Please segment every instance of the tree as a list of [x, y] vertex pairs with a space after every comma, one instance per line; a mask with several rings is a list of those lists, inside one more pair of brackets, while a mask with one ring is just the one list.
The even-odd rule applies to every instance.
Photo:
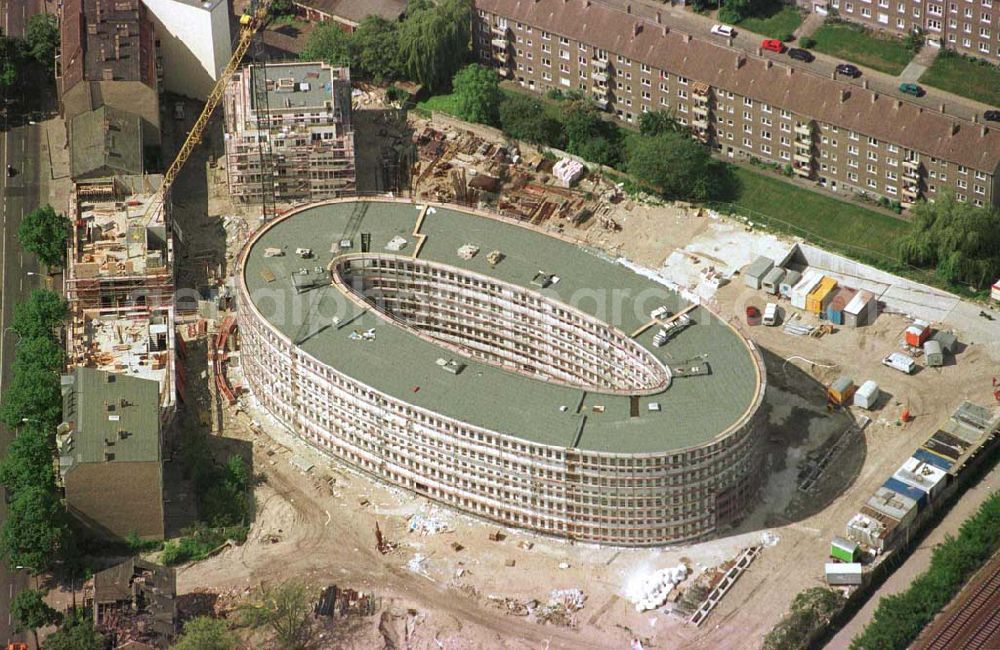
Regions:
[[231, 650], [237, 646], [237, 640], [235, 636], [230, 630], [226, 621], [205, 616], [200, 616], [185, 623], [183, 633], [172, 647], [172, 650]]
[[516, 92], [503, 95], [499, 107], [499, 119], [502, 130], [512, 138], [536, 144], [540, 144], [562, 149], [566, 147], [565, 134], [559, 121], [546, 115], [545, 108], [540, 100], [521, 93]]
[[29, 423], [9, 444], [6, 456], [0, 462], [0, 483], [6, 488], [8, 495], [16, 495], [31, 487], [40, 487], [44, 489], [54, 489], [53, 456], [48, 435], [35, 425]]
[[57, 19], [55, 15], [47, 13], [39, 13], [31, 16], [27, 22], [25, 32], [25, 41], [26, 53], [49, 70], [53, 70], [55, 53], [60, 41]]
[[239, 615], [244, 624], [254, 627], [269, 629], [274, 635], [279, 647], [288, 650], [298, 650], [307, 647], [310, 632], [308, 622], [311, 606], [308, 588], [303, 583], [292, 580], [273, 586], [262, 586], [259, 593], [253, 602], [245, 604], [238, 609]]
[[294, 16], [296, 12], [295, 6], [292, 0], [272, 0], [270, 6], [268, 7], [268, 11], [271, 16]]
[[17, 623], [15, 629], [19, 632], [29, 629], [33, 634], [35, 647], [40, 648], [37, 631], [38, 629], [59, 623], [61, 619], [59, 613], [44, 601], [44, 591], [33, 589], [24, 589], [16, 594], [10, 605], [10, 612]]
[[725, 0], [722, 5], [718, 13], [718, 17], [720, 21], [731, 24], [738, 23], [751, 15], [752, 11], [750, 0]]
[[477, 64], [471, 64], [458, 72], [453, 78], [453, 90], [456, 100], [457, 113], [460, 118], [469, 121], [495, 126], [500, 123], [499, 114], [499, 107], [502, 98], [497, 75], [491, 70]]
[[320, 60], [335, 66], [351, 64], [351, 52], [352, 40], [350, 35], [342, 30], [335, 21], [326, 21], [315, 25], [310, 33], [305, 46], [300, 54], [301, 59], [307, 61], [315, 61]]
[[24, 567], [36, 575], [52, 568], [71, 539], [66, 514], [57, 496], [53, 491], [38, 486], [29, 486], [13, 497], [0, 536], [0, 551], [9, 567]]
[[605, 120], [593, 105], [586, 101], [576, 101], [571, 104], [564, 121], [564, 127], [567, 139], [567, 150], [571, 153], [578, 155], [591, 162], [614, 167], [621, 162], [620, 149], [620, 132], [615, 125]]
[[633, 143], [627, 165], [627, 171], [642, 183], [648, 186], [667, 199], [706, 200], [719, 197], [719, 182], [724, 175], [718, 164], [712, 160], [707, 149], [698, 143], [678, 133], [664, 133], [654, 137], [636, 139]]
[[832, 617], [843, 605], [845, 601], [841, 593], [822, 587], [813, 587], [796, 595], [791, 606], [791, 610], [766, 636], [764, 642], [764, 650], [788, 650], [805, 648], [813, 635], [820, 629], [828, 624]]
[[641, 135], [646, 136], [654, 136], [674, 132], [683, 132], [684, 127], [676, 120], [671, 112], [660, 110], [642, 112], [639, 118], [639, 130]]
[[21, 48], [18, 40], [5, 36], [0, 31], [0, 91], [6, 91], [15, 85], [18, 80], [18, 72], [21, 61]]
[[376, 15], [371, 15], [363, 19], [351, 37], [351, 54], [352, 76], [356, 67], [360, 76], [380, 84], [388, 81], [400, 79], [405, 75], [400, 53], [398, 24]]
[[40, 368], [16, 365], [13, 378], [3, 396], [0, 405], [0, 420], [11, 427], [18, 427], [25, 419], [37, 421], [41, 425], [54, 429], [62, 419], [62, 402], [59, 373]]
[[55, 372], [61, 371], [65, 361], [65, 350], [51, 336], [30, 336], [21, 338], [17, 344], [15, 361], [16, 367], [24, 369], [31, 368], [38, 368]]
[[45, 205], [34, 210], [24, 217], [18, 231], [18, 237], [21, 244], [28, 251], [34, 253], [43, 264], [52, 267], [61, 265], [65, 262], [66, 245], [70, 224], [65, 215], [57, 214], [51, 205]]
[[432, 93], [445, 90], [457, 71], [462, 67], [469, 53], [472, 5], [471, 0], [444, 0], [436, 5], [421, 2], [409, 4], [407, 18], [400, 27], [399, 41], [402, 64], [411, 79], [421, 84]]
[[86, 615], [82, 609], [77, 609], [75, 613], [67, 615], [61, 628], [45, 638], [44, 650], [104, 650], [104, 637], [94, 629], [92, 619]]
[[54, 330], [64, 322], [68, 314], [68, 307], [65, 301], [56, 292], [46, 289], [36, 289], [29, 295], [28, 299], [14, 307], [11, 327], [22, 337], [46, 336], [54, 337]]
[[977, 289], [984, 288], [1000, 275], [1000, 208], [980, 208], [956, 200], [953, 194], [946, 192], [933, 203], [922, 202], [913, 207], [914, 227], [899, 241], [899, 249], [902, 260], [907, 263], [927, 267], [936, 267], [937, 274], [949, 282], [970, 284]]

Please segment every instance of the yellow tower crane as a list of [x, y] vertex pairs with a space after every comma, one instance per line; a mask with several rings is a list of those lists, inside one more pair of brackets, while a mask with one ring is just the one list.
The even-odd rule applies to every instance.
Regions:
[[266, 21], [268, 9], [272, 0], [252, 0], [250, 6], [240, 19], [240, 33], [231, 57], [208, 97], [203, 108], [175, 158], [165, 173], [159, 189], [149, 205], [147, 214], [152, 214], [162, 206], [171, 187], [196, 146], [200, 144], [205, 130], [213, 112], [218, 105], [224, 93], [226, 84], [236, 71], [252, 42], [253, 38]]

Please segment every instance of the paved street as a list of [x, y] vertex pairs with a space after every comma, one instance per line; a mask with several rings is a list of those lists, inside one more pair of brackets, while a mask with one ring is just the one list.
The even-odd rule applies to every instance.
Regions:
[[[5, 128], [0, 134], [0, 170], [11, 164], [19, 173], [12, 179], [0, 173], [0, 191], [4, 200], [0, 204], [0, 304], [0, 394], [7, 387], [11, 379], [11, 364], [17, 335], [9, 329], [13, 306], [40, 284], [39, 267], [34, 257], [21, 252], [17, 239], [17, 231], [22, 217], [39, 205], [42, 188], [40, 184], [41, 174], [49, 175], [48, 169], [42, 165], [41, 147], [43, 135], [39, 126], [25, 124], [24, 126]], [[0, 562], [0, 639], [6, 643], [12, 640], [28, 641], [31, 635], [17, 635], [13, 632], [9, 612], [10, 601], [16, 591], [26, 586], [28, 578], [24, 571], [11, 570]], [[2, 33], [13, 36], [23, 36], [26, 22], [31, 15], [42, 10], [45, 3], [41, 0], [3, 0]], [[4, 453], [15, 432], [0, 425], [0, 453]], [[0, 499], [0, 522], [6, 515], [6, 499]]]

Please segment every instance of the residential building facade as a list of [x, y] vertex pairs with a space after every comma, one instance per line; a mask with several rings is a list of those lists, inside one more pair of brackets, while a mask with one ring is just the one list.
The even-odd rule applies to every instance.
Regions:
[[96, 536], [121, 540], [133, 533], [143, 539], [156, 539], [164, 537], [163, 460], [163, 439], [159, 413], [159, 391], [156, 381], [88, 368], [79, 367], [63, 378], [63, 422], [57, 433], [60, 480], [64, 490], [67, 510]]
[[[322, 200], [352, 194], [356, 188], [354, 133], [351, 118], [351, 97], [350, 76], [348, 68], [335, 68], [320, 62], [305, 62], [243, 67], [228, 83], [224, 96], [226, 160], [230, 192], [234, 199], [244, 202], [257, 203], [273, 188], [275, 200], [282, 202]], [[254, 83], [259, 85], [260, 92], [254, 92]]]
[[643, 111], [668, 110], [697, 137], [712, 146], [720, 156], [737, 159], [755, 158], [793, 168], [795, 174], [837, 193], [858, 193], [895, 200], [908, 207], [921, 198], [932, 200], [945, 190], [953, 190], [958, 199], [982, 206], [999, 204], [998, 176], [1000, 164], [1000, 130], [840, 81], [694, 37], [663, 24], [659, 12], [636, 13], [642, 8], [630, 4], [584, 0], [477, 0], [473, 21], [473, 42], [479, 62], [496, 68], [500, 76], [540, 93], [552, 88], [577, 89], [626, 123], [635, 124]]
[[923, 33], [929, 45], [946, 47], [967, 55], [1000, 64], [1000, 3], [994, 8], [994, 0], [828, 0], [822, 1], [806, 0], [799, 5], [824, 15], [834, 12], [842, 19], [862, 24], [873, 29], [884, 30], [895, 34], [904, 35], [918, 31]]
[[232, 40], [230, 30], [230, 3], [225, 0], [143, 0], [155, 28], [158, 47], [166, 64], [163, 68], [163, 86], [166, 91], [203, 100], [208, 97], [222, 73], [232, 53]]

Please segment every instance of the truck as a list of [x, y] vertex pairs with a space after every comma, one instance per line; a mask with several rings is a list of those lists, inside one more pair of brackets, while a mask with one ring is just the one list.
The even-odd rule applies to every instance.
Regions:
[[913, 374], [916, 369], [916, 363], [913, 358], [905, 354], [898, 352], [893, 352], [881, 359], [883, 364], [906, 374]]
[[763, 320], [763, 324], [766, 326], [773, 326], [777, 324], [778, 312], [778, 305], [775, 303], [767, 303], [764, 311]]

